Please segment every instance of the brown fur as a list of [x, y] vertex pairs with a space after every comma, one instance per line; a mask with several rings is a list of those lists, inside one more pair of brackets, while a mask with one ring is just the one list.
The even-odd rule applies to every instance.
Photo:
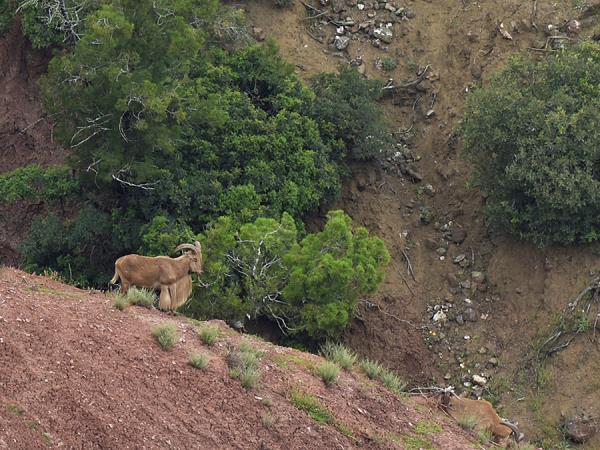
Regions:
[[449, 394], [442, 397], [442, 407], [456, 420], [462, 417], [471, 417], [476, 420], [475, 431], [483, 430], [489, 430], [498, 442], [503, 443], [514, 433], [516, 441], [521, 440], [523, 436], [515, 425], [499, 417], [490, 402], [483, 400], [474, 400], [455, 396]]
[[115, 263], [115, 274], [110, 282], [114, 284], [121, 279], [121, 291], [126, 294], [131, 285], [151, 289], [160, 289], [159, 309], [173, 311], [187, 301], [192, 291], [191, 273], [202, 273], [202, 256], [200, 244], [196, 242], [196, 249], [177, 258], [172, 258], [164, 256], [150, 257], [134, 254], [121, 257]]

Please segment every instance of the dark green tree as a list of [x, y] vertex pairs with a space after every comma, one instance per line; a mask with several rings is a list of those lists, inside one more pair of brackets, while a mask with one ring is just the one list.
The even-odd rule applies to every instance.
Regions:
[[600, 46], [589, 42], [562, 51], [540, 60], [523, 57], [514, 57], [504, 69], [492, 78], [488, 86], [474, 92], [467, 100], [464, 119], [461, 128], [466, 156], [476, 167], [475, 181], [487, 195], [486, 209], [490, 222], [516, 235], [542, 245], [552, 243], [566, 244], [597, 240], [600, 235]]

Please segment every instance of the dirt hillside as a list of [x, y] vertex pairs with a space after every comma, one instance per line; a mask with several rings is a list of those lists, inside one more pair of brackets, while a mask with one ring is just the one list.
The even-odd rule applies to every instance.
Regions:
[[[279, 43], [283, 56], [297, 67], [298, 74], [306, 79], [320, 71], [334, 71], [339, 64], [356, 65], [366, 76], [397, 84], [410, 83], [429, 67], [421, 84], [382, 101], [398, 142], [409, 147], [400, 151], [423, 180], [401, 175], [394, 161], [383, 166], [356, 165], [338, 204], [357, 222], [385, 239], [393, 258], [380, 293], [361, 309], [361, 319], [354, 322], [345, 339], [359, 353], [380, 358], [412, 380], [432, 379], [437, 383], [454, 385], [493, 401], [505, 416], [518, 420], [527, 433], [546, 448], [562, 448], [567, 445], [560, 430], [561, 416], [583, 411], [600, 420], [598, 365], [600, 351], [593, 330], [573, 341], [566, 349], [545, 361], [543, 383], [539, 382], [531, 357], [554, 330], [566, 305], [600, 272], [600, 254], [595, 246], [541, 249], [488, 230], [483, 216], [484, 196], [469, 184], [471, 168], [460, 156], [460, 144], [453, 131], [461, 118], [464, 100], [470, 91], [481, 84], [513, 54], [524, 53], [538, 57], [548, 52], [548, 34], [565, 35], [558, 29], [570, 19], [579, 18], [582, 30], [568, 39], [576, 41], [598, 32], [600, 19], [589, 11], [597, 10], [599, 1], [448, 0], [364, 1], [345, 0], [293, 2], [289, 8], [275, 8], [271, 0], [243, 3], [252, 24]], [[377, 27], [393, 31], [390, 43], [375, 40]], [[350, 38], [342, 52], [335, 47], [335, 34]], [[398, 64], [390, 71], [381, 70], [384, 58], [391, 58]], [[473, 382], [472, 375], [483, 376], [487, 382], [483, 387]], [[598, 435], [586, 448], [600, 449]], [[343, 30], [331, 21], [350, 23]], [[444, 313], [443, 319], [433, 322], [438, 310]]]
[[[472, 449], [472, 441], [455, 423], [417, 399], [399, 398], [357, 370], [342, 373], [338, 383], [329, 387], [313, 374], [312, 368], [321, 362], [320, 357], [273, 345], [252, 337], [239, 335], [221, 322], [212, 322], [222, 333], [212, 348], [204, 345], [198, 337], [198, 324], [181, 317], [171, 317], [157, 311], [131, 306], [123, 312], [113, 309], [111, 298], [104, 294], [79, 290], [48, 278], [32, 275], [10, 268], [0, 268], [0, 448], [27, 449], [64, 446], [70, 448], [180, 448], [307, 449], [318, 443], [319, 448], [421, 448]], [[226, 356], [243, 341], [263, 352], [259, 366], [261, 378], [257, 388], [246, 391], [237, 379], [230, 379]], [[330, 423], [319, 423], [291, 404], [290, 393], [295, 389], [310, 394], [333, 415]], [[167, 323], [176, 324], [179, 340], [172, 351], [163, 351], [151, 337], [152, 326]], [[204, 371], [188, 365], [188, 356], [193, 350], [207, 355], [211, 360]]]

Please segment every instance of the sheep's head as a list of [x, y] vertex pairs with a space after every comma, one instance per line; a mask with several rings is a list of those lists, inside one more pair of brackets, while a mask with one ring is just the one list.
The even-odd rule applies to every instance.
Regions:
[[191, 251], [185, 253], [185, 256], [189, 259], [190, 263], [189, 273], [197, 273], [199, 274], [203, 272], [203, 261], [202, 257], [201, 244], [197, 241], [193, 244], [180, 244], [176, 249], [176, 251], [184, 250], [186, 249]]

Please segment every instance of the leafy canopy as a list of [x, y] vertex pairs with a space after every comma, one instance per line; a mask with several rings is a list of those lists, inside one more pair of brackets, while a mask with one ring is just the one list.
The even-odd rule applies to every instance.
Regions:
[[476, 167], [476, 180], [487, 195], [487, 213], [491, 222], [516, 235], [542, 245], [552, 243], [567, 244], [598, 239], [600, 235], [600, 46], [587, 42], [538, 61], [522, 57], [513, 58], [504, 69], [493, 78], [488, 86], [473, 93], [467, 100], [464, 120], [461, 129], [464, 140], [465, 154]]

